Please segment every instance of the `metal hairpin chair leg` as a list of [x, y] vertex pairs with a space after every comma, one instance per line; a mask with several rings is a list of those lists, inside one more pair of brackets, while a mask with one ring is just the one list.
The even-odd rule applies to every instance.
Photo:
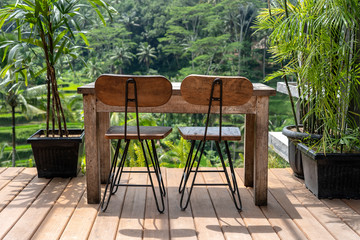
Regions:
[[182, 177], [179, 186], [179, 190], [178, 188], [179, 193], [182, 193], [185, 188], [186, 185], [184, 179], [189, 175], [191, 159], [192, 159], [193, 150], [195, 145], [195, 140], [192, 140], [191, 142], [191, 146], [187, 159], [184, 169]]
[[[223, 156], [220, 148], [219, 141], [215, 141], [218, 154], [219, 154], [223, 168], [223, 170], [199, 170], [202, 155], [204, 151], [205, 142], [201, 141], [196, 152], [194, 157], [191, 159], [193, 149], [191, 149], [188, 158], [187, 166], [186, 167], [186, 172], [184, 169], [184, 174], [180, 183], [179, 192], [181, 193], [180, 204], [181, 210], [185, 210], [189, 203], [193, 188], [195, 185], [199, 185], [201, 186], [205, 185], [224, 186], [228, 186], [234, 202], [235, 206], [237, 210], [241, 211], [242, 205], [239, 191], [233, 166], [229, 149], [227, 141], [225, 141], [226, 153], [228, 158], [230, 171], [231, 175], [232, 184], [228, 174]], [[203, 172], [224, 172], [226, 178], [227, 184], [221, 183], [209, 184], [195, 184], [195, 181], [198, 171]], [[192, 171], [194, 174], [192, 181], [185, 204], [183, 204], [185, 193], [186, 184], [189, 179]], [[194, 165], [195, 161], [197, 162], [197, 166], [196, 166], [195, 170], [192, 170]], [[199, 150], [200, 150], [199, 158], [197, 158]]]
[[148, 141], [146, 141], [146, 144], [150, 158], [152, 164], [154, 168], [155, 174], [159, 183], [159, 186], [162, 191], [162, 196], [166, 196], [166, 192], [164, 182], [162, 176], [160, 167], [157, 154], [154, 140], [151, 140], [152, 154], [148, 143]]
[[[153, 164], [154, 172], [159, 185], [160, 196], [161, 200], [161, 208], [159, 205], [158, 200], [156, 194], [155, 188], [153, 182], [152, 176], [151, 175], [152, 171], [150, 171], [150, 169], [143, 141], [139, 141], [141, 142], [142, 150], [146, 165], [151, 187], [153, 192], [155, 201], [157, 208], [160, 213], [163, 213], [165, 208], [164, 201], [163, 197], [165, 196], [165, 189], [162, 189], [163, 184], [161, 182], [161, 178], [158, 173], [157, 168], [156, 164]], [[153, 158], [147, 142], [146, 141], [147, 148], [148, 146], [148, 151], [152, 162], [153, 162]], [[155, 155], [156, 153], [156, 149], [152, 149], [154, 150], [153, 154]], [[157, 159], [157, 157], [155, 158], [154, 156], [154, 159]]]
[[[148, 148], [148, 152], [154, 169], [152, 172], [150, 169], [149, 163], [147, 158], [145, 148], [142, 140], [141, 142], [142, 152], [145, 160], [147, 171], [131, 171], [137, 173], [148, 173], [149, 179], [151, 184], [149, 185], [122, 184], [120, 184], [121, 177], [123, 172], [132, 172], [123, 170], [129, 146], [130, 140], [125, 141], [127, 142], [118, 167], [116, 171], [116, 167], [121, 143], [121, 140], [118, 141], [116, 149], [110, 170], [110, 171], [105, 190], [101, 204], [101, 210], [105, 212], [111, 199], [111, 195], [115, 194], [119, 186], [140, 187], [147, 187], [151, 186], [153, 191], [154, 196], [157, 208], [160, 213], [163, 213], [165, 207], [163, 198], [166, 194], [158, 160], [154, 143], [152, 143], [153, 151], [153, 155], [151, 152], [148, 143], [146, 142]], [[161, 201], [161, 207], [159, 204], [156, 194], [155, 188], [151, 174], [151, 173], [155, 173], [158, 182]]]
[[[205, 141], [200, 141], [196, 152], [194, 157], [189, 165], [186, 176], [185, 174], [184, 177], [184, 184], [183, 188], [181, 192], [180, 205], [181, 210], [184, 211], [187, 207], [189, 203], [191, 195], [193, 189], [200, 164], [202, 155], [204, 151], [205, 143]], [[195, 173], [194, 174], [193, 179], [189, 190], [187, 199], [185, 203], [185, 205], [183, 205], [183, 201], [184, 197], [186, 191], [185, 190], [187, 182], [190, 177], [190, 173], [193, 172]], [[196, 161], [197, 161], [197, 165], [194, 171], [192, 169], [195, 162]], [[200, 149], [200, 154], [198, 159], [197, 156]], [[188, 155], [192, 157], [192, 153]]]
[[[118, 140], [115, 153], [112, 162], [108, 178], [103, 197], [101, 204], [101, 210], [105, 212], [107, 208], [111, 198], [111, 195], [115, 194], [118, 188], [118, 185], [120, 181], [123, 169], [124, 164], [128, 149], [130, 141], [126, 141], [126, 145], [123, 153], [121, 159], [118, 169], [116, 171], [116, 167], [120, 148], [121, 144], [121, 140]], [[116, 181], [118, 182], [116, 185]], [[115, 190], [114, 188], [115, 185]]]
[[242, 208], [242, 205], [239, 191], [234, 170], [232, 161], [227, 141], [223, 141], [225, 142], [225, 146], [226, 152], [228, 158], [230, 171], [231, 172], [232, 184], [231, 183], [226, 167], [225, 162], [223, 156], [221, 152], [219, 141], [216, 141], [216, 148], [219, 155], [223, 167], [223, 171], [225, 175], [226, 180], [234, 202], [235, 206], [240, 212]]

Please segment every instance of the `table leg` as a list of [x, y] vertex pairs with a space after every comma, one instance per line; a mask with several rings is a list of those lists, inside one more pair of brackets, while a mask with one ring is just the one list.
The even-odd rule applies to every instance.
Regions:
[[255, 145], [255, 150], [254, 173], [255, 173], [254, 178], [255, 205], [267, 205], [267, 200], [268, 168], [268, 114], [269, 96], [258, 96], [256, 106], [257, 106], [256, 121]]
[[97, 124], [96, 103], [96, 99], [95, 95], [91, 94], [83, 94], [84, 115], [85, 137], [86, 163], [86, 175], [87, 191], [87, 195], [88, 203], [100, 203], [100, 174], [98, 153], [97, 134]]
[[254, 149], [255, 143], [255, 114], [246, 114], [245, 125], [245, 130], [244, 151], [244, 185], [247, 187], [253, 187], [254, 181], [254, 161], [255, 147]]
[[110, 169], [111, 162], [110, 141], [110, 140], [104, 138], [106, 132], [110, 125], [110, 113], [108, 112], [98, 112], [97, 114], [98, 124], [97, 129], [98, 129], [97, 133], [98, 147], [100, 162], [100, 177], [101, 183], [106, 184]]

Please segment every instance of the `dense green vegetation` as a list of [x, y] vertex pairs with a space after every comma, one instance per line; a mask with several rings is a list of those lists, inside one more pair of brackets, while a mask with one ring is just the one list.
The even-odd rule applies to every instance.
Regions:
[[[205, 1], [201, 0], [113, 0], [107, 2], [119, 12], [111, 18], [104, 14], [107, 25], [103, 26], [95, 16], [84, 7], [81, 10], [85, 18], [79, 18], [77, 23], [87, 36], [88, 46], [78, 39], [77, 44], [83, 47], [75, 49], [75, 59], [65, 58], [59, 60], [57, 66], [59, 72], [60, 90], [63, 97], [63, 106], [71, 128], [82, 127], [83, 117], [81, 96], [75, 93], [77, 87], [93, 81], [102, 73], [143, 74], [161, 74], [173, 81], [180, 81], [189, 74], [242, 75], [254, 82], [263, 82], [264, 77], [278, 68], [273, 62], [266, 49], [266, 34], [256, 33], [252, 27], [260, 8], [266, 7], [266, 1], [224, 0]], [[203, 125], [203, 116], [196, 114], [192, 115], [178, 114], [143, 114], [143, 124], [162, 124], [175, 127], [174, 132], [162, 143], [162, 148], [159, 148], [162, 165], [172, 167], [182, 167], [189, 143], [180, 139], [175, 126], [184, 125]], [[19, 106], [16, 110], [17, 165], [33, 165], [31, 151], [25, 140], [40, 127], [44, 128], [45, 118], [44, 114], [25, 116]], [[45, 73], [37, 74], [46, 64], [36, 58], [28, 59], [29, 51], [39, 51], [35, 48], [13, 50], [14, 56], [22, 60], [22, 69], [29, 69], [25, 74], [19, 75], [19, 80], [27, 80], [27, 86], [22, 86], [24, 89], [45, 84]], [[3, 105], [5, 95], [0, 93], [1, 100], [0, 121], [1, 165], [9, 165], [11, 152], [11, 117], [9, 113], [9, 106]], [[291, 123], [290, 107], [286, 96], [277, 96], [271, 99], [270, 108], [270, 130], [279, 130], [286, 124]], [[0, 43], [10, 40], [16, 40], [17, 36], [9, 32], [16, 28], [5, 23], [0, 34]], [[45, 94], [39, 94], [34, 98], [29, 98], [28, 102], [45, 111], [46, 98]], [[216, 149], [208, 145], [204, 165], [217, 165], [220, 161], [211, 154]], [[241, 165], [243, 147], [242, 143], [234, 143], [233, 156], [236, 160], [236, 167]], [[128, 165], [137, 166], [143, 164], [137, 153], [137, 144], [132, 147]], [[228, 125], [236, 125], [242, 127], [243, 116], [225, 116], [224, 122]], [[8, 59], [2, 57], [5, 50], [10, 55], [12, 48], [0, 48], [0, 71]], [[122, 114], [113, 114], [111, 118], [112, 124], [120, 124], [123, 120]], [[3, 0], [0, 4], [1, 8], [15, 0]], [[277, 79], [269, 84], [274, 87]]]

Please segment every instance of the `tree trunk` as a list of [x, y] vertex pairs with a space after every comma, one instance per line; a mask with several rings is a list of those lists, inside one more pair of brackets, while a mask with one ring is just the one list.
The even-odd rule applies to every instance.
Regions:
[[267, 41], [267, 37], [265, 37], [264, 45], [263, 54], [262, 69], [263, 75], [263, 79], [265, 79], [266, 75], [266, 57], [267, 43], [266, 45]]
[[240, 45], [238, 51], [238, 74], [240, 77], [241, 73], [241, 57], [242, 59], [241, 53], [242, 47], [241, 45], [243, 41], [243, 27], [241, 24], [239, 36], [239, 41]]
[[15, 123], [15, 106], [12, 106], [12, 167], [15, 167], [16, 148], [16, 140]]
[[192, 65], [192, 69], [193, 71], [195, 67], [194, 64], [194, 54], [195, 53], [191, 52], [191, 59]]

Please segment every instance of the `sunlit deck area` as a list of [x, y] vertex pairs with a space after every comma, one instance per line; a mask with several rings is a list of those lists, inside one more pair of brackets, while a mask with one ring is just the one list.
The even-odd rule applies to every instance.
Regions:
[[[198, 187], [194, 190], [189, 208], [184, 212], [180, 210], [178, 188], [179, 180], [182, 173], [182, 169], [163, 169], [167, 191], [166, 200], [166, 210], [164, 214], [159, 214], [156, 209], [150, 188], [122, 188], [114, 195], [106, 212], [100, 212], [98, 204], [87, 204], [85, 182], [85, 176], [71, 179], [38, 179], [34, 168], [0, 168], [0, 239], [123, 239], [285, 239], [360, 239], [360, 200], [333, 199], [319, 200], [309, 192], [301, 181], [293, 177], [290, 169], [269, 169], [268, 205], [260, 207], [254, 205], [252, 188], [242, 187], [243, 169], [236, 169], [238, 177], [243, 205], [243, 211], [239, 213], [235, 209], [228, 190], [224, 187]], [[198, 180], [209, 183], [222, 180], [220, 173], [200, 173]], [[126, 175], [129, 182], [146, 183], [148, 177], [143, 174]]]

